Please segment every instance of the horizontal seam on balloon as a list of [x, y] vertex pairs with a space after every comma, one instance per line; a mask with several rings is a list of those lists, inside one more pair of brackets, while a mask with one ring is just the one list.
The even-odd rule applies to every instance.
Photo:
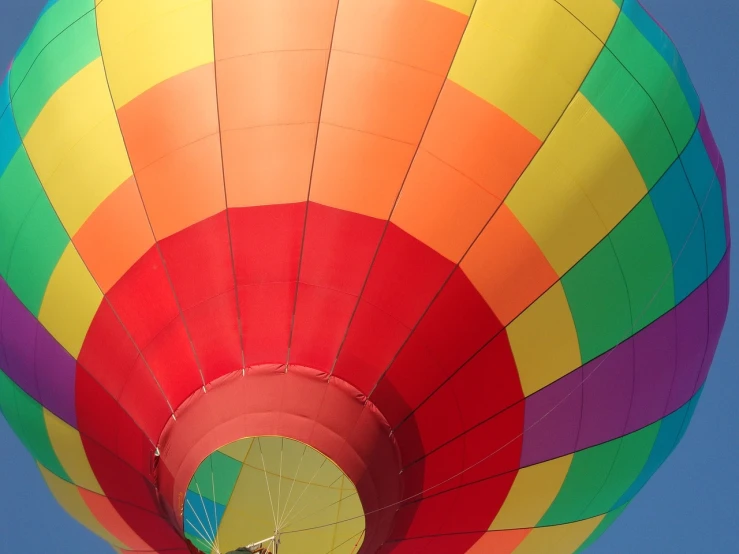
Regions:
[[[475, 485], [510, 474], [519, 472], [520, 470], [532, 468], [581, 453], [590, 450], [604, 446], [634, 435], [643, 431], [649, 427], [654, 425], [684, 409], [696, 398], [696, 392], [681, 405], [658, 419], [648, 424], [642, 426], [624, 435], [582, 448], [575, 450], [571, 452], [523, 466], [517, 467], [503, 471], [498, 472], [470, 482], [460, 484], [432, 494], [411, 500], [406, 505], [422, 502], [427, 499], [442, 495], [455, 490]], [[403, 470], [407, 469], [408, 465]]]
[[296, 285], [286, 352], [285, 373], [289, 370], [292, 343], [295, 329], [296, 316], [298, 307], [299, 285], [305, 250], [305, 245], [309, 213], [309, 206], [312, 188], [322, 121], [327, 88], [335, 36], [339, 17], [340, 0], [337, 0], [334, 14], [330, 40], [318, 114], [318, 119], [315, 136], [313, 140], [313, 147], [310, 170], [307, 187], [306, 202], [303, 218], [303, 224], [297, 268]]
[[[404, 470], [421, 461], [426, 457], [443, 448], [474, 430], [522, 403], [525, 404], [526, 400], [533, 397], [536, 393], [529, 396], [524, 397], [492, 414], [483, 420], [447, 441], [420, 457], [408, 463], [404, 468]], [[587, 363], [595, 361], [604, 356], [611, 353], [616, 349], [641, 333], [647, 330], [648, 326], [633, 335], [632, 335], [610, 349]], [[578, 371], [583, 370], [587, 364], [585, 364], [564, 375], [551, 383], [544, 388], [552, 386], [576, 373]], [[691, 296], [689, 295], [672, 309], [658, 318], [665, 317], [671, 313], [683, 302]], [[616, 440], [620, 437], [616, 437], [606, 442], [611, 442], [611, 440]], [[665, 417], [676, 410], [661, 417], [660, 419]], [[699, 286], [694, 292], [701, 288]], [[645, 426], [653, 424], [653, 422]]]
[[[49, 204], [61, 226], [64, 230], [69, 242], [67, 246], [72, 245], [80, 259], [85, 266], [92, 279], [95, 280], [86, 265], [82, 259], [67, 230], [62, 223], [40, 179], [26, 148], [25, 142], [22, 138], [20, 147], [24, 150], [30, 166], [34, 173], [40, 185], [42, 191], [46, 197]], [[69, 351], [66, 347], [61, 344], [48, 328], [39, 321], [39, 324], [43, 326], [48, 332], [50, 336], [70, 357], [76, 361], [76, 367], [83, 369], [93, 381], [105, 391], [109, 396], [113, 397], [92, 374], [89, 370], [82, 365]], [[152, 441], [127, 410], [119, 406], [121, 409], [131, 420], [145, 437], [154, 445]], [[12, 108], [12, 101], [10, 102], [12, 117], [17, 129], [17, 125]], [[35, 315], [27, 309], [24, 304], [24, 309], [30, 312], [32, 317], [37, 320]], [[96, 280], [95, 282], [99, 289], [100, 288]], [[103, 299], [106, 297], [103, 294]], [[100, 304], [102, 306], [102, 299]]]
[[[121, 123], [120, 118], [108, 76], [104, 58], [102, 41], [100, 40], [99, 21], [97, 14], [99, 4], [95, 6], [96, 16], [96, 27], [101, 55], [101, 62], [103, 66], [105, 80], [112, 106], [114, 110], [117, 123], [132, 175], [151, 234], [154, 240], [153, 246], [156, 251], [166, 278], [185, 331], [195, 364], [203, 386], [206, 384], [202, 365], [194, 344], [176, 291], [158, 238], [155, 232], [137, 176], [137, 171], [132, 161]], [[157, 378], [145, 357], [143, 353], [120, 319], [121, 324], [130, 337], [155, 382], [171, 413], [174, 418], [174, 409], [165, 390]], [[193, 4], [176, 9], [183, 9], [189, 7]], [[108, 303], [117, 315], [110, 301]], [[103, 292], [104, 297], [108, 298], [107, 293]], [[196, 2], [203, 2], [206, 0], [196, 0]]]
[[[359, 293], [359, 297], [353, 309], [337, 351], [328, 377], [333, 375], [334, 371], [342, 352], [365, 290], [385, 237], [403, 190], [417, 158], [418, 154], [447, 82], [452, 68], [468, 29], [472, 15], [478, 0], [474, 0], [470, 13], [450, 61], [445, 77], [442, 81], [421, 133], [416, 143], [412, 144], [414, 152], [401, 182], [379, 239]], [[374, 385], [365, 396], [368, 400], [387, 370], [387, 367], [376, 380]]]
[[[443, 382], [415, 409], [419, 408], [427, 401], [457, 373], [489, 345], [498, 336], [526, 312], [533, 305], [557, 285], [562, 283], [562, 279], [572, 271], [578, 264], [583, 259], [607, 239], [609, 238], [611, 232], [632, 213], [642, 200], [650, 195], [651, 190], [646, 190], [646, 194], [614, 225], [612, 230], [604, 236], [583, 255], [580, 260], [562, 274], [555, 282], [550, 285], [519, 313], [489, 339], [480, 347]], [[605, 354], [625, 341], [621, 341], [610, 348], [583, 363], [583, 365]], [[549, 386], [580, 368], [574, 368], [572, 371], [549, 384]], [[402, 425], [414, 412], [408, 416], [395, 427], [394, 431]], [[663, 174], [662, 177], [671, 169], [668, 167]], [[701, 288], [699, 284], [694, 290]], [[652, 189], [659, 185], [659, 179], [658, 182]], [[670, 166], [674, 165], [675, 160]], [[677, 302], [675, 306], [680, 305]]]

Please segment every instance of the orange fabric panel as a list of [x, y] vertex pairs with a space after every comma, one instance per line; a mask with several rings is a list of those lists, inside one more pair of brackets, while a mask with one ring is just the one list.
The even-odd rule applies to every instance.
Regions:
[[308, 195], [307, 191], [310, 175], [317, 129], [317, 123], [258, 127], [238, 130], [224, 130], [222, 136], [223, 154], [229, 207], [240, 207], [305, 202]]
[[158, 85], [140, 96], [119, 111], [121, 126], [135, 175], [155, 236], [161, 239], [225, 209], [214, 73], [213, 65], [208, 64], [174, 77]]
[[218, 135], [214, 135], [179, 149], [137, 173], [136, 176], [155, 235], [160, 240], [225, 209], [225, 204], [222, 173], [220, 143]]
[[121, 516], [108, 498], [80, 488], [79, 492], [91, 512], [104, 528], [121, 542], [127, 546], [132, 550], [151, 550], [151, 547], [136, 534]]
[[375, 134], [414, 145], [418, 143], [442, 84], [442, 78], [424, 71], [407, 67], [387, 60], [334, 51], [331, 57], [322, 116], [322, 121]]
[[512, 554], [516, 549], [530, 533], [532, 529], [516, 529], [511, 530], [488, 532], [483, 535], [467, 552], [467, 554]]
[[214, 67], [211, 63], [186, 72], [161, 83], [146, 92], [119, 110], [119, 116], [126, 146], [135, 173], [182, 147], [218, 132], [218, 116], [215, 93]]
[[320, 51], [298, 51], [294, 52], [275, 52], [256, 54], [218, 62], [218, 94], [222, 129], [237, 129], [259, 126], [318, 122], [328, 53]]
[[90, 216], [73, 238], [74, 244], [93, 277], [105, 294], [123, 275], [153, 244], [154, 240], [135, 180], [132, 176], [107, 197]]
[[502, 324], [507, 325], [551, 285], [557, 281], [558, 277], [533, 239], [506, 205], [502, 205], [460, 265], [462, 269], [493, 310]]
[[398, 191], [411, 163], [415, 150], [413, 145], [396, 141], [380, 136], [323, 123], [321, 127], [311, 190], [311, 200], [318, 203], [381, 219], [387, 219], [396, 200]]
[[492, 195], [456, 170], [427, 152], [420, 151], [415, 159], [413, 166], [402, 190], [392, 221], [404, 230], [455, 263], [459, 261], [501, 202], [501, 200]]
[[213, 18], [215, 37], [216, 61], [263, 52], [310, 50], [329, 50], [336, 11], [337, 0], [248, 0], [213, 0]]
[[499, 198], [504, 198], [536, 152], [540, 145], [540, 141], [503, 112], [451, 81], [446, 81], [424, 139], [422, 147], [449, 164]]
[[391, 60], [446, 77], [466, 25], [468, 18], [464, 15], [425, 0], [343, 0], [340, 5], [334, 40], [334, 50], [357, 53]]

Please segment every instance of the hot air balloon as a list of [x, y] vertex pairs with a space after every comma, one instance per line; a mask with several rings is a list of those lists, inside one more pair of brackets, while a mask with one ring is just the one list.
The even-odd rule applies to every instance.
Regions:
[[71, 514], [120, 553], [265, 552], [284, 554], [572, 553], [586, 549], [616, 519], [679, 443], [701, 394], [725, 319], [728, 299], [729, 239], [723, 164], [694, 88], [670, 39], [635, 0], [51, 0], [16, 56], [2, 86], [0, 142], [0, 410], [37, 462], [53, 495]]

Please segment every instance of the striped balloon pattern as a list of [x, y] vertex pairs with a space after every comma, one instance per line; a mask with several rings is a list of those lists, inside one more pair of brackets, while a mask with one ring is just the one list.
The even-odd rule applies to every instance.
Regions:
[[[185, 525], [199, 474], [212, 480], [216, 528], [238, 500], [216, 497], [217, 480], [233, 475], [227, 494], [237, 497], [239, 468], [261, 463], [256, 450], [238, 450], [267, 436], [290, 442], [289, 455], [275, 449], [271, 467], [311, 447], [360, 498], [362, 522], [343, 543], [336, 538], [349, 518], [332, 514], [333, 540], [302, 549], [287, 538], [311, 532], [303, 522], [284, 529], [284, 552], [533, 554], [583, 552], [610, 526], [680, 442], [700, 397], [728, 311], [730, 242], [724, 167], [696, 91], [670, 38], [635, 0], [51, 0], [14, 58], [0, 91], [0, 410], [34, 458], [52, 493], [71, 515], [122, 553], [223, 552], [215, 533], [199, 537]], [[215, 458], [228, 470], [203, 470]]]

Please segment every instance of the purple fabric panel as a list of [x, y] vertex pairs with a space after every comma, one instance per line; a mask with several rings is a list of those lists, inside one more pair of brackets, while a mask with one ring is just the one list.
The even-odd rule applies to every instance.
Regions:
[[525, 402], [525, 427], [521, 457], [521, 466], [524, 467], [574, 452], [576, 444], [581, 414], [582, 398], [582, 369], [580, 368], [527, 398]]
[[677, 367], [667, 408], [667, 413], [672, 413], [689, 401], [693, 394], [695, 389], [696, 380], [703, 363], [708, 335], [708, 282], [705, 281], [676, 307], [677, 339], [676, 351], [677, 359]]
[[63, 420], [76, 427], [75, 402], [75, 381], [76, 361], [58, 343], [27, 309], [9, 288], [4, 280], [0, 277], [0, 301], [2, 308], [0, 315], [0, 343], [2, 354], [3, 370], [23, 391]]
[[632, 398], [634, 378], [634, 338], [632, 337], [612, 350], [593, 360], [584, 366], [583, 403], [583, 413], [577, 445], [577, 450], [585, 449], [623, 435], [629, 414]]
[[675, 310], [671, 310], [634, 336], [635, 361], [634, 384], [631, 407], [625, 433], [634, 432], [664, 417], [676, 368], [676, 317]]
[[[0, 325], [2, 321], [2, 315], [5, 299], [6, 292], [10, 289], [4, 279], [0, 278]], [[0, 370], [4, 371], [7, 366], [7, 359], [5, 353], [5, 348], [1, 332], [0, 333]]]
[[702, 139], [704, 146], [718, 178], [722, 191], [724, 214], [724, 219], [727, 241], [727, 248], [730, 244], [731, 239], [730, 228], [730, 222], [728, 208], [725, 168], [723, 160], [710, 127], [703, 107], [701, 107], [701, 114], [698, 124], [698, 129]]
[[34, 365], [34, 352], [38, 323], [34, 317], [10, 290], [6, 287], [3, 294], [0, 327], [0, 333], [5, 351], [5, 363], [4, 372], [24, 391], [31, 397], [40, 402]]
[[76, 361], [40, 324], [36, 342], [36, 357], [35, 362], [39, 390], [43, 405], [57, 416], [76, 428], [75, 387]]
[[708, 280], [709, 323], [708, 328], [708, 347], [696, 388], [696, 391], [704, 384], [716, 351], [723, 327], [728, 313], [729, 293], [730, 259], [727, 254]]

